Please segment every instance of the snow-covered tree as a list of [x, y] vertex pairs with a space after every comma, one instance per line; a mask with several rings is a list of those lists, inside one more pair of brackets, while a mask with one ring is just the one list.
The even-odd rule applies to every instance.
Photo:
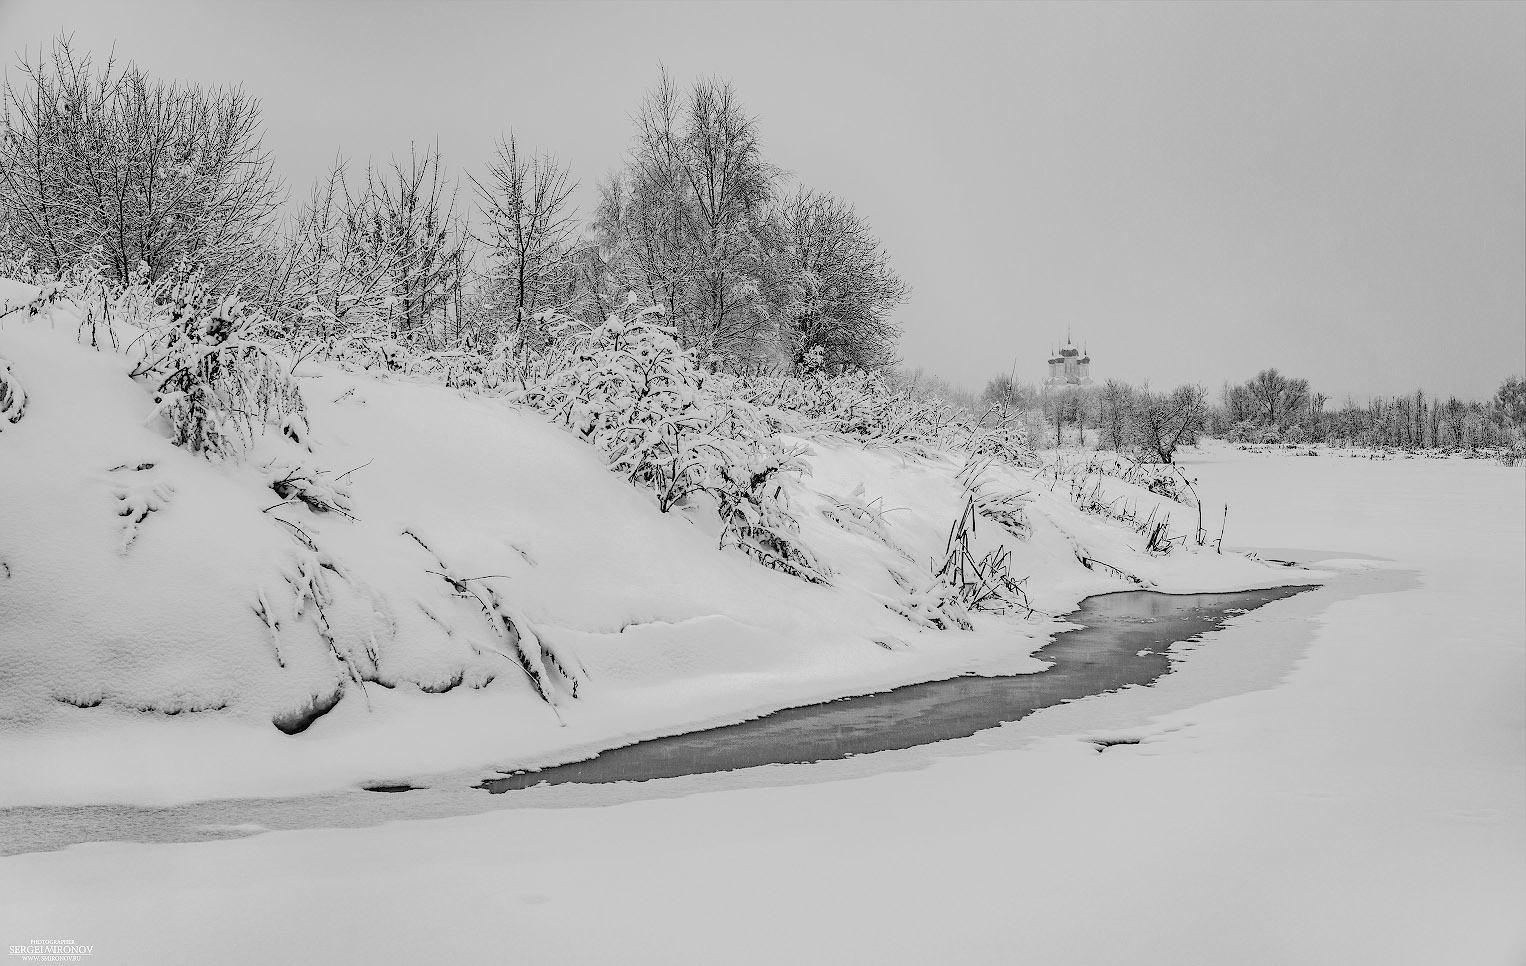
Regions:
[[393, 250], [369, 244], [365, 211], [349, 190], [343, 162], [339, 160], [299, 210], [286, 240], [275, 282], [275, 299], [294, 334], [324, 341], [384, 319], [393, 299], [391, 280], [402, 264]]
[[789, 323], [785, 334], [794, 363], [801, 364], [812, 349], [821, 348], [825, 364], [833, 368], [852, 367], [875, 369], [892, 364], [898, 330], [889, 316], [907, 295], [906, 286], [889, 267], [887, 257], [867, 224], [848, 203], [829, 195], [800, 189], [782, 207], [777, 218], [777, 256], [788, 294], [785, 315]]
[[1152, 393], [1146, 387], [1134, 393], [1128, 424], [1128, 439], [1143, 459], [1164, 464], [1173, 463], [1175, 454], [1180, 447], [1195, 444], [1203, 431], [1207, 415], [1207, 405], [1203, 388], [1195, 385], [1183, 385], [1169, 393]]
[[568, 169], [546, 154], [525, 154], [513, 133], [498, 145], [495, 161], [489, 166], [486, 184], [475, 181], [489, 227], [485, 239], [494, 262], [484, 282], [484, 294], [493, 301], [496, 313], [517, 335], [543, 342], [547, 334], [535, 326], [536, 315], [547, 312], [571, 312], [575, 283], [574, 215], [568, 204], [575, 185], [570, 182]]
[[420, 152], [411, 148], [407, 165], [394, 160], [388, 170], [369, 169], [360, 215], [366, 222], [362, 241], [377, 259], [388, 260], [395, 267], [390, 275], [392, 299], [387, 315], [394, 335], [428, 343], [444, 332], [450, 311], [459, 304], [461, 286], [466, 270], [466, 225], [457, 211], [455, 190], [444, 183], [438, 147]]
[[4, 133], [0, 137], [0, 213], [10, 244], [31, 254], [37, 269], [58, 277], [78, 261], [97, 259], [108, 276], [125, 285], [144, 265], [151, 279], [184, 265], [223, 288], [243, 283], [259, 275], [279, 199], [270, 161], [262, 147], [259, 103], [240, 90], [155, 81], [133, 63], [120, 68], [111, 60], [99, 67], [60, 37], [47, 54], [23, 61], [3, 92]]
[[1492, 404], [1505, 422], [1526, 431], [1526, 382], [1517, 376], [1511, 376], [1503, 381], [1493, 398]]
[[277, 293], [273, 298], [291, 331], [322, 340], [360, 334], [432, 347], [459, 335], [462, 290], [468, 269], [466, 224], [455, 208], [455, 194], [444, 184], [438, 149], [411, 152], [407, 165], [394, 161], [389, 169], [368, 168], [363, 187], [351, 189], [343, 161], [337, 162], [325, 180], [318, 185], [294, 221], [279, 259]]
[[701, 80], [685, 96], [665, 71], [638, 113], [636, 134], [627, 170], [603, 188], [594, 231], [601, 239], [601, 252], [612, 272], [654, 304], [661, 306], [685, 345], [697, 349], [704, 358], [716, 353], [746, 359], [771, 353], [779, 337], [768, 289], [771, 253], [765, 238], [778, 174], [762, 157], [756, 121], [746, 115], [731, 85], [716, 79]]

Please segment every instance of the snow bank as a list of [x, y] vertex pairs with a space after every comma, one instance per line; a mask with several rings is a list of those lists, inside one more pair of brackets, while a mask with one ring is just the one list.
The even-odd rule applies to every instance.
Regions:
[[[0, 746], [19, 777], [0, 789], [0, 804], [289, 794], [446, 769], [537, 764], [641, 736], [756, 715], [781, 707], [971, 670], [1037, 669], [1028, 655], [1060, 625], [1052, 619], [1089, 594], [1144, 585], [1166, 590], [1227, 590], [1290, 582], [1287, 570], [1190, 546], [1151, 555], [1137, 530], [1077, 506], [1068, 483], [1003, 464], [984, 471], [982, 494], [1019, 497], [1028, 531], [1017, 536], [982, 518], [977, 539], [983, 551], [1005, 546], [1039, 616], [974, 616], [972, 632], [930, 631], [897, 613], [924, 588], [967, 498], [962, 454], [869, 450], [831, 437], [802, 440], [812, 470], [789, 493], [805, 540], [833, 575], [830, 586], [813, 586], [724, 548], [703, 516], [659, 512], [651, 498], [608, 470], [597, 452], [536, 413], [493, 398], [306, 361], [296, 372], [307, 409], [303, 432], [260, 436], [243, 463], [212, 461], [174, 445], [126, 356], [78, 344], [78, 312], [61, 302], [34, 317], [18, 311], [0, 319], [0, 355], [26, 409], [0, 432]], [[1096, 479], [1110, 499], [1172, 515], [1175, 533], [1196, 530], [1196, 511], [1114, 478]], [[0, 302], [25, 303], [36, 290], [3, 282]], [[881, 510], [869, 525], [843, 509], [855, 506]]]

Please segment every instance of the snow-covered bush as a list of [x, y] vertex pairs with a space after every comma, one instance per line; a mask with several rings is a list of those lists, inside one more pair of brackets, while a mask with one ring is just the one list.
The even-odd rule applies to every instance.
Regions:
[[153, 474], [155, 463], [143, 463], [133, 467], [124, 464], [113, 468], [113, 492], [120, 504], [117, 514], [123, 518], [121, 551], [125, 554], [137, 538], [141, 526], [151, 514], [164, 510], [174, 496], [175, 487]]
[[913, 556], [901, 546], [891, 535], [884, 516], [886, 512], [880, 499], [867, 500], [864, 485], [860, 482], [847, 497], [828, 497], [828, 501], [821, 508], [822, 516], [845, 532], [867, 537], [889, 548], [906, 561], [913, 562]]
[[303, 504], [315, 513], [337, 512], [343, 516], [351, 516], [351, 490], [343, 474], [336, 475], [318, 468], [308, 459], [276, 458], [261, 468], [272, 491], [284, 502]]
[[565, 325], [563, 339], [548, 351], [556, 357], [521, 370], [536, 373], [525, 388], [510, 393], [510, 399], [543, 411], [597, 448], [616, 472], [653, 493], [663, 513], [707, 497], [723, 523], [722, 544], [736, 546], [765, 564], [810, 581], [825, 581], [826, 571], [800, 539], [782, 479], [805, 473], [800, 451], [779, 439], [767, 414], [741, 397], [735, 376], [701, 369], [690, 350], [681, 348], [672, 330], [658, 323], [659, 308], [637, 309], [633, 300], [598, 326], [581, 330]]
[[1141, 512], [1139, 498], [1114, 493], [1104, 486], [1104, 477], [1116, 478], [1193, 509], [1197, 515], [1197, 524], [1193, 536], [1198, 546], [1206, 546], [1209, 538], [1204, 527], [1201, 503], [1191, 481], [1174, 465], [1136, 464], [1122, 457], [1107, 457], [1096, 455], [1084, 461], [1069, 462], [1061, 459], [1046, 466], [1043, 472], [1052, 479], [1052, 487], [1063, 485], [1070, 498], [1082, 511], [1106, 517], [1126, 525], [1145, 538], [1147, 553], [1166, 555], [1178, 546], [1187, 546], [1188, 534], [1172, 535], [1172, 513], [1156, 501], [1147, 501], [1148, 513]]
[[799, 524], [792, 511], [781, 477], [805, 475], [802, 450], [786, 447], [771, 439], [763, 439], [749, 445], [733, 446], [729, 459], [714, 463], [713, 481], [705, 490], [714, 499], [724, 525], [721, 543], [735, 546], [772, 568], [815, 583], [826, 583], [831, 573], [798, 537]]
[[576, 699], [582, 678], [572, 668], [573, 662], [566, 660], [547, 642], [537, 635], [526, 616], [508, 603], [505, 597], [488, 582], [505, 578], [496, 575], [464, 576], [455, 570], [429, 545], [410, 529], [403, 533], [433, 558], [438, 569], [428, 571], [442, 579], [455, 595], [476, 605], [494, 631], [496, 641], [502, 641], [498, 651], [515, 661], [542, 700], [554, 707], [557, 702], [556, 681], [560, 683]]
[[1004, 545], [985, 553], [978, 561], [969, 547], [976, 536], [976, 521], [979, 515], [971, 496], [950, 532], [943, 563], [934, 575], [938, 582], [952, 590], [954, 600], [968, 611], [986, 611], [998, 613], [1022, 612], [1026, 615], [1033, 613], [1023, 586], [1027, 578], [1017, 578], [1010, 573], [1011, 553]]
[[1154, 494], [1191, 507], [1199, 506], [1199, 500], [1193, 483], [1177, 465], [1164, 463], [1147, 463], [1136, 461], [1123, 454], [1094, 453], [1082, 459], [1070, 460], [1060, 455], [1041, 468], [1040, 475], [1052, 477], [1056, 482], [1067, 481], [1073, 484], [1091, 475], [1109, 476], [1141, 487]]
[[905, 586], [904, 579], [897, 579], [908, 592], [904, 598], [884, 601], [887, 607], [914, 623], [934, 629], [972, 629], [971, 612], [1033, 614], [1024, 585], [1027, 578], [1018, 578], [1011, 573], [1011, 552], [1003, 543], [977, 556], [978, 521], [982, 515], [977, 506], [979, 493], [966, 485], [964, 505], [951, 526], [942, 557], [935, 561], [931, 582], [921, 587]]
[[42, 314], [53, 304], [66, 296], [69, 290], [65, 284], [53, 280], [43, 279], [37, 284], [38, 292], [28, 300], [17, 303], [7, 302], [0, 306], [0, 319], [24, 310], [29, 318]]
[[25, 413], [27, 398], [24, 390], [15, 376], [8, 362], [0, 357], [0, 431], [8, 426], [19, 422]]
[[1021, 413], [993, 405], [979, 414], [938, 395], [921, 391], [914, 383], [898, 384], [881, 372], [851, 368], [835, 373], [827, 372], [818, 354], [810, 355], [798, 372], [787, 374], [752, 373], [738, 377], [747, 399], [777, 418], [783, 426], [793, 432], [842, 436], [868, 446], [894, 446], [922, 455], [935, 448], [995, 456], [1018, 465], [1035, 465]]
[[137, 363], [131, 375], [150, 384], [157, 411], [169, 424], [173, 443], [210, 457], [241, 458], [263, 425], [278, 425], [304, 408], [299, 389], [285, 366], [258, 336], [265, 319], [257, 312], [248, 310], [235, 296], [214, 297], [193, 278], [181, 281], [170, 290], [166, 303], [159, 307], [137, 351]]

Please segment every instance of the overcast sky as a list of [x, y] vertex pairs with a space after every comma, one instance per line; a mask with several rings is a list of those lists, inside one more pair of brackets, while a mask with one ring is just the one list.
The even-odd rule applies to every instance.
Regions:
[[1413, 390], [1485, 398], [1505, 376], [1526, 369], [1526, 4], [1077, 5], [941, 3], [557, 4], [0, 0], [0, 47], [10, 53], [71, 31], [77, 47], [131, 58], [154, 74], [209, 84], [240, 83], [261, 99], [279, 173], [299, 197], [339, 151], [364, 163], [437, 138], [452, 168], [480, 172], [503, 132], [558, 154], [588, 186], [621, 163], [637, 104], [664, 62], [681, 81], [712, 73], [731, 80], [760, 123], [766, 156], [805, 183], [846, 197], [871, 221], [913, 293], [900, 314], [903, 359], [972, 389], [1014, 366], [1020, 379], [1040, 381], [1051, 345], [1069, 329], [1091, 349], [1094, 376], [1166, 385], [1238, 381], [1269, 365], [1306, 378], [1335, 398]]

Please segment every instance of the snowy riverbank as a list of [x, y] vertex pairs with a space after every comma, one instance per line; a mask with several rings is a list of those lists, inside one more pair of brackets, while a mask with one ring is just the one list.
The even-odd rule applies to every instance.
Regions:
[[[0, 860], [0, 924], [9, 935], [63, 931], [118, 962], [267, 961], [392, 962], [520, 956], [540, 962], [1028, 962], [1178, 964], [1517, 963], [1526, 943], [1517, 912], [1526, 898], [1526, 696], [1523, 691], [1523, 473], [1481, 462], [1314, 460], [1209, 449], [1189, 461], [1205, 489], [1229, 497], [1237, 542], [1339, 571], [1333, 586], [1259, 609], [1215, 636], [1158, 685], [1048, 710], [1013, 726], [945, 745], [829, 763], [608, 789], [582, 798], [492, 796], [494, 811], [471, 817], [259, 835], [242, 841], [172, 845], [100, 844]], [[1102, 752], [1090, 737], [1140, 737]]]
[[[982, 515], [973, 553], [1007, 552], [1038, 616], [973, 614], [971, 631], [923, 627], [933, 568], [972, 491], [966, 455], [917, 447], [868, 448], [837, 436], [796, 437], [810, 471], [785, 483], [802, 539], [832, 574], [816, 585], [767, 568], [735, 549], [720, 549], [714, 514], [657, 511], [650, 495], [611, 472], [594, 449], [532, 410], [434, 384], [305, 361], [295, 369], [306, 409], [301, 421], [256, 437], [244, 462], [211, 461], [170, 443], [145, 388], [128, 377], [132, 355], [82, 346], [80, 311], [64, 302], [0, 319], [0, 354], [27, 400], [24, 416], [0, 432], [0, 752], [15, 777], [0, 787], [0, 805], [138, 802], [295, 795], [459, 769], [536, 765], [637, 738], [753, 716], [783, 707], [965, 672], [1037, 669], [1029, 655], [1085, 595], [1143, 585], [1166, 591], [1229, 590], [1309, 580], [1275, 566], [1195, 545], [1196, 510], [1110, 476], [1062, 478], [998, 463], [978, 472], [981, 498], [1006, 499], [1013, 531]], [[1147, 552], [1145, 534], [1078, 505], [1078, 493], [1170, 519], [1171, 553]], [[3, 301], [23, 306], [37, 290], [6, 282]], [[525, 678], [537, 665], [550, 687], [547, 702]]]

